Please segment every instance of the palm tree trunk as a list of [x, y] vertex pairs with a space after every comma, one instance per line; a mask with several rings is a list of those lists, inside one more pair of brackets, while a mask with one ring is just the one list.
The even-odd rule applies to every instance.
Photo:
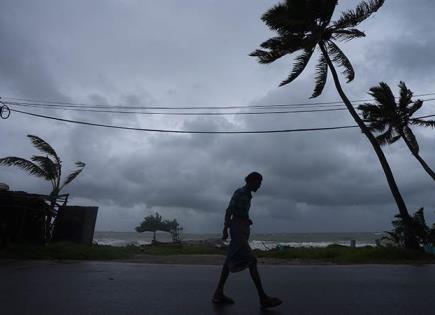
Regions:
[[51, 213], [55, 213], [56, 203], [57, 197], [59, 193], [58, 189], [54, 188], [55, 187], [53, 184], [53, 189], [49, 196], [51, 197], [50, 200], [50, 210], [52, 210], [52, 212], [47, 214], [46, 216], [45, 235], [45, 239], [46, 243], [50, 242], [51, 241], [53, 236], [52, 234], [53, 230], [53, 224], [57, 223], [56, 222], [52, 222], [54, 217], [55, 221], [56, 221], [56, 216], [52, 216]]
[[400, 214], [404, 222], [408, 228], [408, 235], [405, 236], [405, 247], [416, 249], [420, 247], [415, 237], [415, 233], [411, 233], [412, 229], [412, 219], [409, 214], [405, 203], [401, 195], [388, 162], [377, 140], [364, 123], [355, 110], [350, 101], [345, 94], [342, 88], [336, 71], [323, 43], [319, 43], [319, 46], [332, 74], [336, 88], [341, 98], [352, 116], [362, 131], [367, 137], [373, 148], [374, 149], [384, 171], [386, 178], [398, 208]]
[[435, 182], [435, 174], [434, 172], [421, 157], [414, 149], [411, 145], [411, 144], [403, 134], [402, 133], [402, 138], [405, 142], [409, 149], [413, 155], [420, 163], [424, 169]]

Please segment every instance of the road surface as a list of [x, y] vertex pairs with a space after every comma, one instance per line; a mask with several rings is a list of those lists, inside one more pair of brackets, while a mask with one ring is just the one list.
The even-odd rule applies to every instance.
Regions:
[[221, 268], [214, 265], [167, 265], [115, 262], [66, 262], [40, 261], [0, 261], [0, 314], [8, 315], [17, 314], [72, 314], [76, 315], [93, 314], [133, 314], [189, 314], [332, 314], [435, 314], [435, 265], [412, 266], [402, 265], [344, 265], [259, 266], [265, 288], [272, 295], [277, 296], [284, 300], [284, 304], [272, 310], [264, 311], [259, 310], [256, 292], [247, 271], [230, 275], [225, 292], [237, 302], [233, 305], [218, 308], [210, 302]]

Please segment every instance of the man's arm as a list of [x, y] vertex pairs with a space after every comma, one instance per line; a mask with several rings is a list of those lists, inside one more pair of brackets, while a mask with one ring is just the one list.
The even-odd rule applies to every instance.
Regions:
[[230, 209], [228, 207], [225, 214], [224, 228], [228, 228], [229, 226], [232, 213]]
[[223, 233], [222, 239], [225, 240], [228, 238], [228, 229], [230, 222], [231, 216], [232, 214], [230, 209], [228, 207], [225, 214], [225, 217]]

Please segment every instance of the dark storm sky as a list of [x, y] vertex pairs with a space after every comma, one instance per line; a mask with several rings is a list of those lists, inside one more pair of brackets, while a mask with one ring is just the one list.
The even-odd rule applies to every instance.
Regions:
[[[0, 157], [12, 155], [29, 157], [36, 152], [25, 135], [35, 134], [48, 141], [58, 152], [64, 163], [65, 171], [72, 170], [76, 159], [87, 163], [85, 170], [65, 191], [71, 193], [71, 204], [99, 206], [97, 230], [131, 231], [145, 215], [158, 211], [166, 218], [176, 218], [187, 232], [216, 232], [221, 231], [224, 211], [233, 191], [243, 184], [243, 177], [255, 169], [264, 175], [263, 187], [254, 195], [251, 211], [255, 232], [380, 231], [390, 228], [391, 219], [397, 211], [380, 166], [369, 143], [357, 129], [273, 135], [173, 135], [104, 129], [50, 121], [13, 113], [9, 119], [0, 121]], [[224, 106], [282, 104], [307, 102], [314, 86], [313, 61], [297, 81], [278, 89], [278, 84], [289, 74], [292, 57], [286, 57], [272, 65], [261, 65], [247, 55], [272, 34], [260, 20], [261, 15], [277, 1], [195, 1], [191, 0], [137, 1], [108, 0], [102, 1], [30, 1], [2, 0], [0, 8], [0, 96], [99, 104], [119, 104], [127, 106]], [[344, 89], [351, 99], [367, 98], [367, 90], [381, 81], [389, 83], [397, 94], [397, 85], [401, 79], [417, 94], [435, 92], [435, 22], [433, 18], [435, 2], [428, 0], [387, 0], [383, 8], [359, 27], [368, 37], [341, 44], [356, 69], [356, 79]], [[246, 130], [308, 128], [354, 124], [347, 111], [291, 115], [186, 117], [98, 114], [32, 109], [32, 111], [66, 118], [136, 127], [196, 130]], [[384, 149], [411, 212], [424, 205], [429, 223], [435, 220], [435, 203], [434, 184], [402, 142]], [[50, 192], [50, 185], [41, 179], [30, 177], [18, 169], [1, 167], [0, 182], [8, 183], [11, 189], [43, 193]], [[435, 166], [434, 131], [415, 128], [422, 155], [429, 165]], [[329, 80], [324, 92], [316, 101], [335, 101], [339, 97]], [[427, 102], [419, 114], [435, 114], [435, 102]], [[337, 6], [336, 15], [342, 10], [356, 6], [359, 2], [351, 0]]]

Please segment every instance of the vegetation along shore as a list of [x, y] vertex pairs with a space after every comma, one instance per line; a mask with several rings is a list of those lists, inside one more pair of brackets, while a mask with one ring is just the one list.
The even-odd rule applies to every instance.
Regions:
[[[219, 264], [223, 261], [226, 251], [224, 247], [219, 248], [206, 243], [195, 243], [190, 242], [177, 244], [169, 243], [157, 243], [149, 245], [118, 247], [106, 245], [86, 245], [70, 243], [52, 243], [45, 246], [24, 244], [14, 244], [0, 251], [0, 260], [18, 259], [43, 260], [114, 260], [130, 262], [186, 264]], [[291, 247], [280, 248], [267, 251], [255, 250], [256, 255], [262, 264], [377, 264], [435, 264], [435, 256], [421, 251], [386, 246], [376, 247], [370, 246], [353, 248], [339, 245], [331, 245], [325, 248], [317, 248], [303, 247], [299, 248]]]

